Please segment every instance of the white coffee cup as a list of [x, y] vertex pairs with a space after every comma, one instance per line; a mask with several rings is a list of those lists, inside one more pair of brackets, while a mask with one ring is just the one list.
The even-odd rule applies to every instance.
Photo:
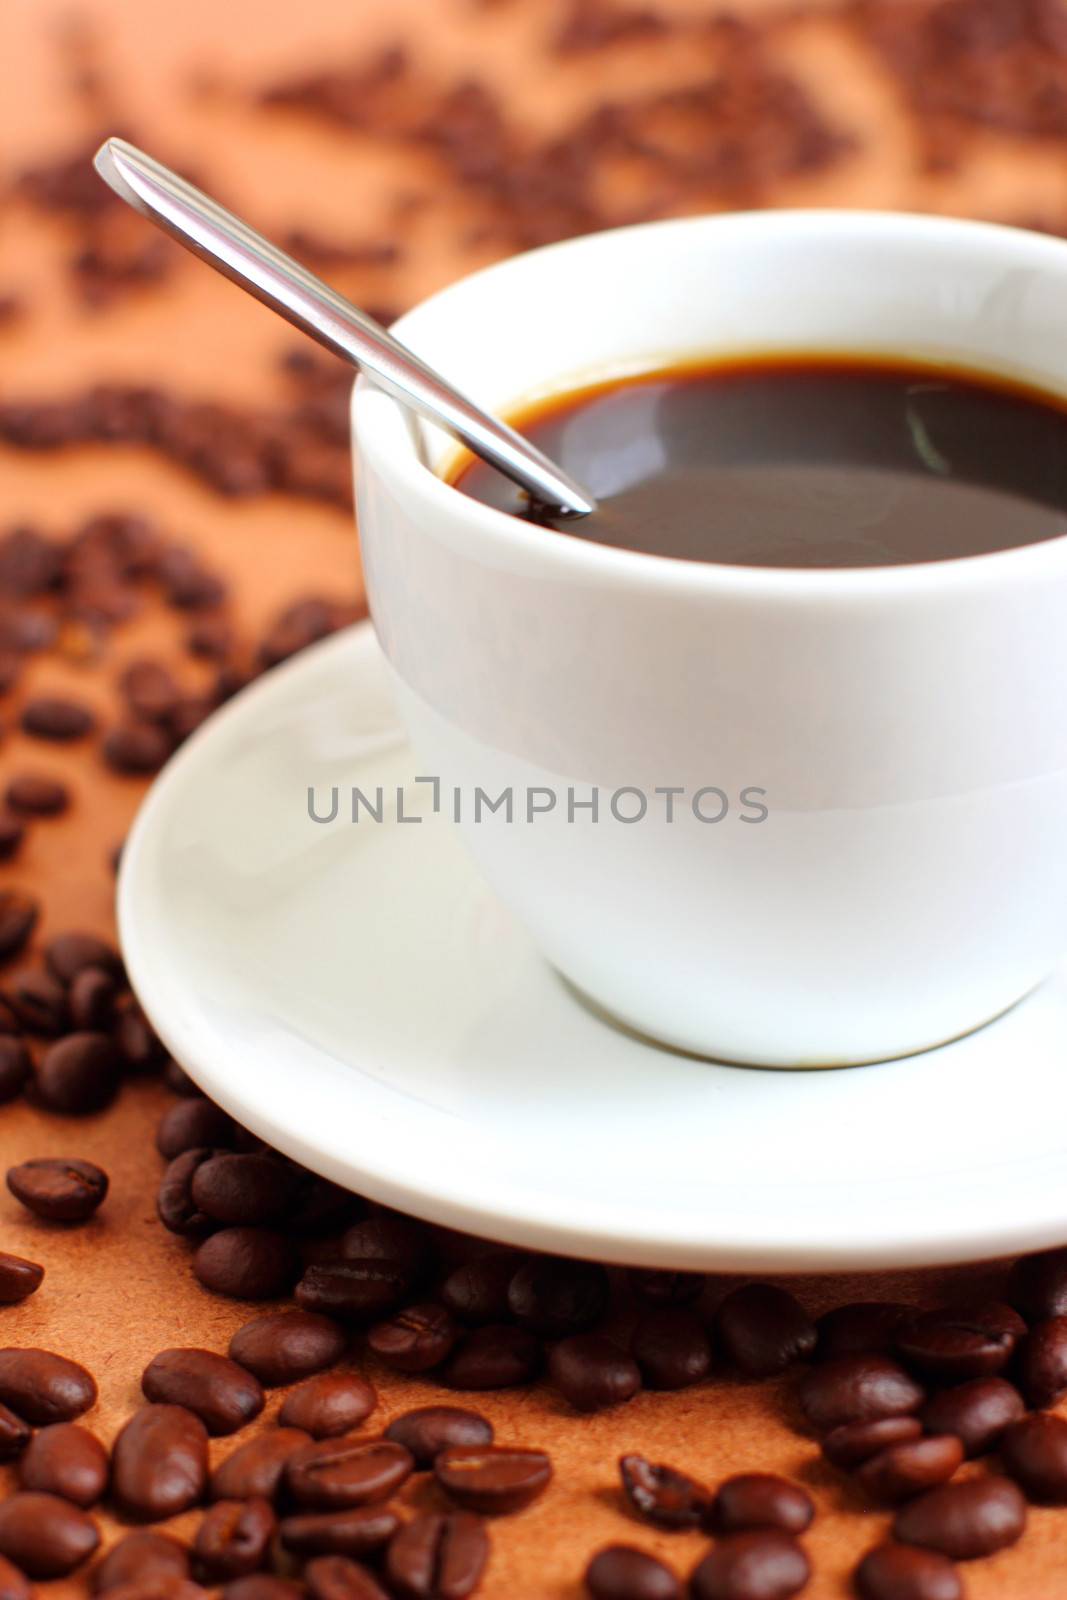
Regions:
[[[998, 1015], [1042, 980], [1067, 947], [1067, 538], [951, 561], [872, 569], [775, 570], [692, 563], [610, 548], [531, 526], [472, 500], [434, 474], [455, 447], [361, 380], [354, 397], [359, 520], [371, 611], [422, 766], [492, 885], [571, 984], [617, 1019], [663, 1042], [727, 1061], [785, 1067], [840, 1065], [900, 1056], [952, 1039]], [[1011, 229], [912, 215], [789, 211], [674, 220], [583, 238], [521, 256], [454, 284], [401, 319], [397, 334], [486, 406], [499, 411], [592, 378], [665, 365], [682, 356], [811, 350], [937, 359], [1067, 392], [1067, 243]], [[510, 790], [514, 814], [474, 814], [477, 789], [494, 800]], [[580, 806], [598, 789], [599, 818]]]

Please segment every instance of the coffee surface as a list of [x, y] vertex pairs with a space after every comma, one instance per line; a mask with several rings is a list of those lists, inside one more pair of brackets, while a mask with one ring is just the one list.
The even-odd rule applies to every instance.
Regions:
[[885, 566], [965, 557], [1041, 542], [1067, 533], [1067, 409], [1052, 395], [950, 368], [887, 364], [872, 360], [815, 356], [754, 360], [662, 370], [567, 394], [510, 420], [598, 497], [598, 511], [587, 519], [563, 520], [529, 503], [523, 493], [482, 462], [465, 460], [451, 480], [472, 497], [582, 540], [670, 557], [731, 565], [806, 568]]

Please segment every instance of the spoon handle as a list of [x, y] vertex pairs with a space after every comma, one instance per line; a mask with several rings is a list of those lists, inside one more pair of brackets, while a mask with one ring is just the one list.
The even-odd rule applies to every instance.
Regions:
[[477, 407], [377, 323], [281, 249], [181, 177], [124, 140], [109, 137], [93, 160], [100, 177], [133, 209], [177, 238], [182, 244], [317, 341], [360, 368], [386, 392], [452, 434], [528, 492], [540, 504], [582, 517], [597, 507], [593, 497], [518, 433]]

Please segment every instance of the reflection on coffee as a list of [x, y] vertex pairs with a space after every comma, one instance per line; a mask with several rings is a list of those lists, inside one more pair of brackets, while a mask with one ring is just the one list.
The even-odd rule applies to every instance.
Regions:
[[885, 566], [972, 556], [1048, 540], [1067, 533], [1067, 408], [1057, 397], [1005, 381], [952, 368], [829, 355], [764, 357], [659, 370], [572, 392], [510, 420], [599, 497], [598, 513], [577, 521], [556, 520], [482, 462], [464, 459], [451, 479], [465, 494], [575, 538], [658, 555], [731, 565], [794, 568]]

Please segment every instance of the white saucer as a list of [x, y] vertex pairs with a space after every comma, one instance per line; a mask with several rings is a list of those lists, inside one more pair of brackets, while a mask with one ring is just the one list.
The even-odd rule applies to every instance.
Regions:
[[[382, 656], [366, 623], [316, 647], [246, 690], [199, 731], [158, 778], [126, 846], [120, 888], [121, 936], [135, 991], [175, 1057], [210, 1095], [265, 1139], [333, 1179], [408, 1211], [501, 1240], [637, 1264], [733, 1270], [860, 1269], [980, 1258], [1067, 1241], [1067, 969], [995, 1024], [953, 1045], [892, 1064], [818, 1072], [765, 1071], [709, 1064], [650, 1045], [597, 1016], [561, 982], [484, 884], [448, 822], [430, 814], [430, 789], [411, 780], [422, 770], [395, 721]], [[384, 823], [347, 821], [346, 796], [354, 783], [367, 794], [405, 784], [405, 812], [423, 822], [402, 826], [388, 803]], [[308, 786], [327, 807], [331, 784], [342, 787], [340, 818], [327, 826], [308, 818]]]

